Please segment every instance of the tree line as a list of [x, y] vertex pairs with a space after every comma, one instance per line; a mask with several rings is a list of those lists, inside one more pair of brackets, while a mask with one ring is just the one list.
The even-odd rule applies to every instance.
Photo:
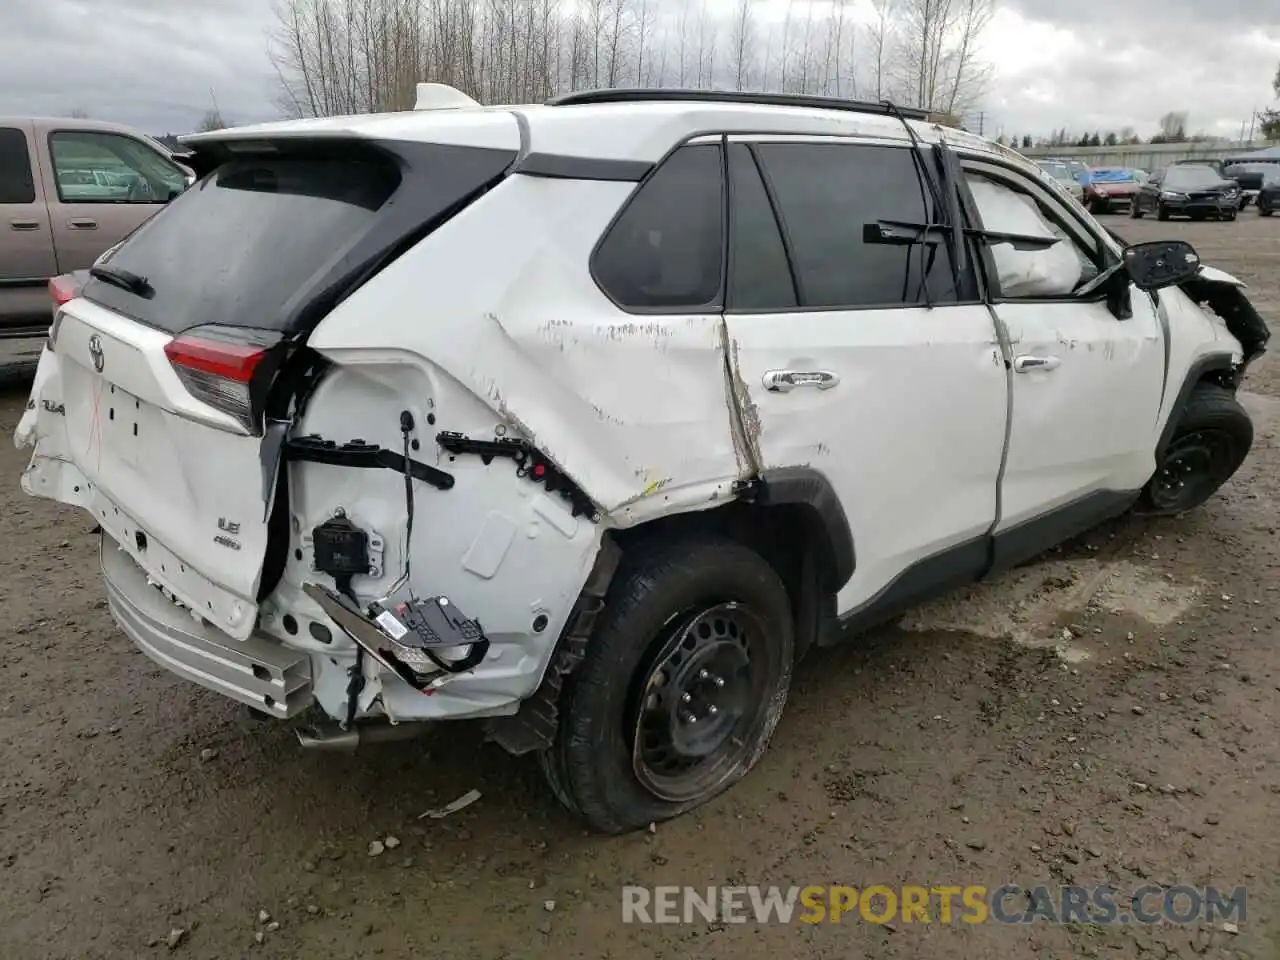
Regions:
[[987, 89], [992, 69], [980, 56], [980, 40], [994, 13], [994, 0], [871, 0], [870, 19], [854, 15], [854, 0], [788, 0], [786, 7], [763, 7], [759, 0], [737, 0], [730, 10], [706, 0], [277, 0], [270, 44], [279, 107], [290, 116], [303, 117], [399, 110], [412, 107], [418, 81], [448, 83], [484, 103], [531, 103], [574, 90], [613, 87], [687, 87], [728, 90], [756, 90], [892, 101], [954, 118], [969, 113]]

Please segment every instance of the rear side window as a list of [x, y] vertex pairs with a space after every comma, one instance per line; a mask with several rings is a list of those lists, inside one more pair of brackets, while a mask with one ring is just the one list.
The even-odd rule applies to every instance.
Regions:
[[176, 333], [204, 323], [284, 330], [296, 297], [329, 272], [369, 229], [401, 180], [393, 163], [359, 159], [256, 158], [230, 161], [188, 190], [145, 224], [110, 259], [110, 266], [144, 277], [155, 292], [150, 298], [139, 297], [94, 280], [85, 292], [89, 297], [152, 326]]
[[26, 204], [35, 202], [35, 188], [26, 135], [21, 129], [0, 127], [0, 204]]
[[730, 144], [728, 158], [730, 198], [731, 265], [727, 309], [751, 311], [782, 311], [796, 308], [798, 302], [781, 234], [766, 191], [749, 148], [742, 144]]
[[921, 246], [864, 242], [864, 226], [884, 220], [918, 224], [929, 223], [913, 156], [907, 148], [834, 143], [762, 143], [756, 149], [777, 204], [796, 269], [801, 306], [835, 308], [914, 305], [926, 303], [924, 282], [927, 278], [929, 298], [934, 304], [957, 301], [949, 251], [945, 241], [927, 244], [921, 257]]
[[620, 307], [634, 309], [694, 309], [719, 305], [723, 254], [723, 180], [720, 147], [709, 143], [679, 148], [638, 188], [604, 238], [593, 257], [592, 270], [598, 284]]

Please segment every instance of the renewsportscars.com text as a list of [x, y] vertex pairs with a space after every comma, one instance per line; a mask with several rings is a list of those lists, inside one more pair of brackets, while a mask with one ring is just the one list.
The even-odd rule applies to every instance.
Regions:
[[622, 916], [624, 923], [663, 924], [712, 922], [773, 924], [862, 922], [871, 923], [984, 923], [1173, 924], [1245, 920], [1246, 890], [1240, 886], [1227, 891], [1214, 887], [1144, 885], [1125, 893], [1112, 886], [1045, 885], [1028, 888], [1009, 884], [990, 889], [983, 885], [896, 886], [876, 885], [860, 888], [842, 885], [689, 887], [675, 886], [627, 886], [622, 889]]

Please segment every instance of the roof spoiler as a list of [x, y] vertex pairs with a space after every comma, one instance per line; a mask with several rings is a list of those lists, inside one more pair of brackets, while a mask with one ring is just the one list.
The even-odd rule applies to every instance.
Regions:
[[424, 82], [416, 84], [416, 101], [413, 109], [416, 111], [472, 108], [481, 107], [480, 103], [456, 88], [445, 84]]

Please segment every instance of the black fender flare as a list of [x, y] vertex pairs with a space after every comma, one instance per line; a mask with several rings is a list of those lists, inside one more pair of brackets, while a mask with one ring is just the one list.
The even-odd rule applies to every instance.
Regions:
[[1160, 434], [1155, 453], [1158, 462], [1172, 440], [1180, 419], [1180, 414], [1185, 408], [1190, 396], [1196, 385], [1204, 379], [1207, 374], [1218, 372], [1224, 373], [1231, 377], [1235, 376], [1235, 366], [1232, 353], [1214, 352], [1197, 358], [1188, 369]]
[[798, 466], [763, 470], [753, 485], [752, 502], [761, 507], [788, 505], [802, 508], [807, 536], [817, 549], [826, 582], [824, 586], [833, 594], [848, 582], [856, 567], [856, 554], [854, 540], [847, 516], [839, 498], [829, 479], [819, 471], [810, 467]]

